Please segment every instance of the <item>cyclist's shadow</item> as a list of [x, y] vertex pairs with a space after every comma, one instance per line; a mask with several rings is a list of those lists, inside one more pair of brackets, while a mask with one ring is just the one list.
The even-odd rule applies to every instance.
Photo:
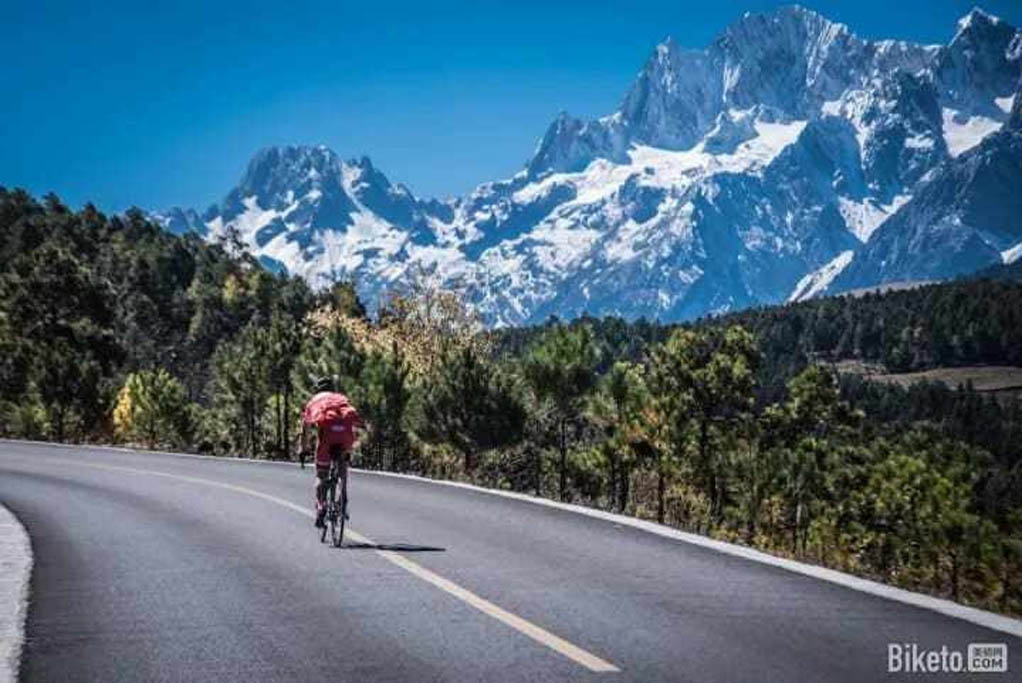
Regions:
[[361, 550], [373, 550], [403, 552], [445, 552], [447, 548], [433, 546], [419, 545], [403, 543], [363, 543], [345, 542], [337, 549], [346, 550], [350, 549]]

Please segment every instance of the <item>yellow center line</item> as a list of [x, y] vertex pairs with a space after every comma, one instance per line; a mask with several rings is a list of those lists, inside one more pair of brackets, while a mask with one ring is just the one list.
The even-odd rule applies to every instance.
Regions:
[[[621, 671], [615, 665], [502, 608], [396, 552], [387, 550], [375, 550], [376, 554], [393, 564], [444, 591], [472, 607], [509, 626], [524, 635], [594, 672], [603, 673]], [[87, 463], [75, 460], [63, 460], [59, 462], [102, 469], [162, 477], [219, 488], [255, 497], [281, 506], [313, 519], [314, 515], [309, 509], [282, 498], [242, 486], [202, 478], [131, 467]], [[370, 545], [376, 545], [369, 538], [349, 528], [344, 532], [356, 541]]]

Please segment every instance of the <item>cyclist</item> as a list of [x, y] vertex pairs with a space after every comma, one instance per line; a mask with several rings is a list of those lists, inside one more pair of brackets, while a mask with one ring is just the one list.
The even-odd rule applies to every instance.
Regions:
[[[338, 483], [331, 479], [329, 475], [331, 462], [339, 462], [339, 477], [342, 489], [342, 500], [347, 500], [347, 474], [352, 452], [357, 438], [357, 430], [362, 424], [362, 420], [346, 396], [340, 392], [336, 378], [322, 377], [316, 381], [316, 393], [303, 408], [299, 441], [299, 450], [303, 459], [311, 450], [312, 438], [316, 439], [315, 452], [316, 480], [315, 493], [316, 514], [315, 526], [320, 529], [324, 524], [327, 490]], [[342, 513], [348, 518], [345, 509]]]

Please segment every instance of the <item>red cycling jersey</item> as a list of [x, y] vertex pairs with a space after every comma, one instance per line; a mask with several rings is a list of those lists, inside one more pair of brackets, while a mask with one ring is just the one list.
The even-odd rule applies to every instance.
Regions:
[[311, 398], [303, 409], [302, 418], [304, 424], [318, 427], [318, 442], [316, 452], [316, 465], [329, 465], [332, 450], [337, 446], [343, 451], [349, 451], [353, 448], [356, 438], [356, 430], [362, 423], [361, 418], [346, 396], [335, 392], [320, 392]]

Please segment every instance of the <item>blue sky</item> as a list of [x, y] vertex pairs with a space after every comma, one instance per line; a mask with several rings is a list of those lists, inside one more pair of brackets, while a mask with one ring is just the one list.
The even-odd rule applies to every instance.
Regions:
[[[7, 97], [0, 111], [0, 184], [41, 193], [53, 190], [74, 207], [91, 200], [104, 210], [119, 211], [133, 205], [156, 209], [177, 205], [203, 208], [234, 186], [250, 156], [263, 145], [289, 143], [326, 144], [345, 157], [367, 154], [393, 180], [403, 182], [424, 197], [462, 194], [481, 182], [510, 176], [522, 166], [550, 121], [561, 110], [590, 118], [612, 112], [655, 44], [669, 34], [686, 47], [702, 47], [745, 11], [763, 11], [782, 3], [761, 0], [701, 2], [556, 2], [361, 2], [166, 2], [24, 2], [3, 1], [0, 8], [5, 38], [0, 44], [0, 86]], [[953, 35], [956, 20], [975, 4], [953, 0], [856, 0], [855, 2], [802, 2], [869, 38], [894, 37], [926, 42], [946, 42]], [[1018, 26], [1022, 23], [1022, 1], [992, 0], [980, 6]]]

